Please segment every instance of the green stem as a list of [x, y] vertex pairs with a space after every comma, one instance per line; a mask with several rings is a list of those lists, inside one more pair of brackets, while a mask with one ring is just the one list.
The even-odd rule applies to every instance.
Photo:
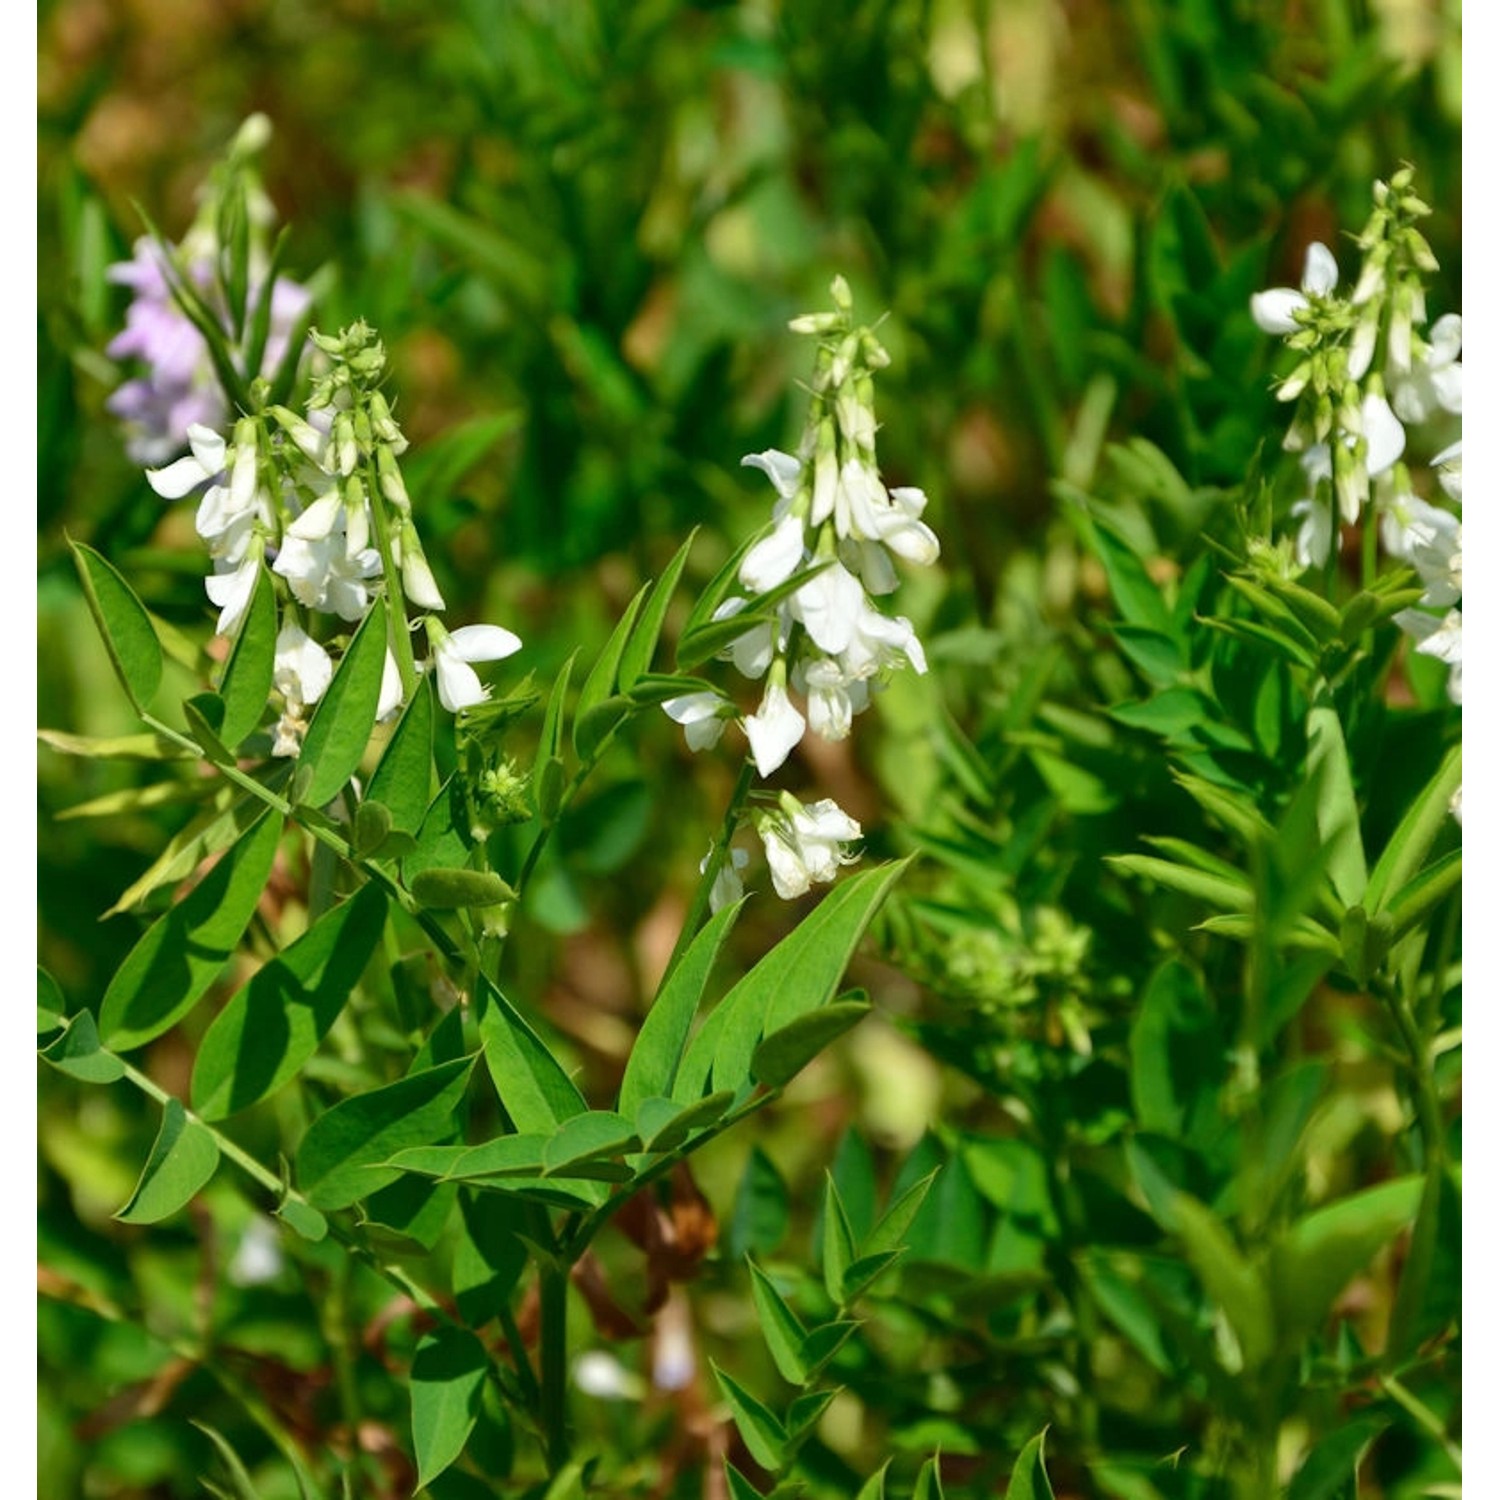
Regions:
[[743, 764], [722, 820], [720, 829], [711, 846], [709, 857], [700, 876], [690, 907], [662, 977], [663, 984], [672, 973], [702, 922], [708, 906], [713, 885], [728, 855], [731, 842], [755, 773], [754, 763], [748, 756]]
[[1380, 1383], [1385, 1392], [1442, 1446], [1447, 1456], [1462, 1471], [1462, 1452], [1460, 1446], [1449, 1437], [1445, 1426], [1439, 1417], [1396, 1379], [1390, 1376], [1381, 1376]]
[[539, 1266], [541, 1363], [540, 1400], [544, 1440], [549, 1473], [556, 1474], [567, 1463], [569, 1452], [567, 1397], [567, 1293], [569, 1273], [566, 1266], [544, 1263]]

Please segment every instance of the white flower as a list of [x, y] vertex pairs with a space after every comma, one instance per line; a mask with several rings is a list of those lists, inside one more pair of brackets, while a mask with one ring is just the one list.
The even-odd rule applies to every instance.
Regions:
[[348, 545], [346, 509], [322, 538], [310, 540], [287, 533], [272, 569], [287, 580], [293, 596], [306, 607], [332, 612], [350, 623], [362, 619], [370, 606], [371, 592], [367, 582], [381, 573], [379, 552], [367, 547], [351, 552]]
[[[1405, 431], [1386, 400], [1378, 394], [1365, 395], [1360, 408], [1360, 427], [1366, 447], [1364, 463], [1342, 466], [1339, 475], [1335, 476], [1331, 450], [1327, 444], [1313, 444], [1299, 457], [1305, 474], [1312, 487], [1312, 499], [1316, 499], [1318, 480], [1334, 479], [1339, 507], [1344, 520], [1351, 524], [1357, 521], [1364, 501], [1368, 494], [1368, 482], [1388, 472], [1401, 457], [1405, 446]], [[1357, 441], [1358, 434], [1348, 432], [1342, 437], [1346, 447], [1352, 449]], [[1293, 514], [1305, 514], [1311, 522], [1311, 513], [1294, 505]], [[1328, 543], [1326, 538], [1322, 543], [1322, 559], [1327, 557]], [[1323, 522], [1314, 522], [1311, 530], [1321, 533]]]
[[616, 1357], [603, 1350], [591, 1350], [580, 1354], [573, 1365], [573, 1382], [583, 1394], [602, 1400], [640, 1400], [646, 1393], [646, 1386], [641, 1377], [627, 1370]]
[[1462, 503], [1462, 441], [1458, 440], [1432, 457], [1431, 465], [1444, 492], [1457, 503]]
[[789, 699], [784, 683], [773, 677], [768, 683], [760, 708], [756, 714], [746, 717], [743, 723], [757, 768], [761, 777], [769, 777], [784, 763], [791, 751], [800, 741], [805, 731], [806, 721]]
[[1301, 521], [1295, 540], [1295, 555], [1300, 568], [1321, 567], [1327, 560], [1332, 538], [1332, 507], [1327, 501], [1314, 497], [1302, 499], [1291, 506], [1291, 516]]
[[776, 489], [779, 499], [777, 519], [795, 496], [800, 483], [802, 468], [800, 460], [779, 450], [766, 450], [760, 453], [747, 455], [741, 459], [742, 466], [756, 468], [765, 473]]
[[[711, 912], [716, 913], [723, 907], [741, 899], [744, 894], [744, 886], [739, 872], [748, 865], [749, 855], [744, 849], [730, 848], [720, 866], [710, 890], [709, 903]], [[706, 873], [712, 853], [711, 849], [699, 864], [699, 875]]]
[[662, 707], [668, 716], [683, 727], [688, 748], [694, 752], [716, 745], [721, 738], [725, 724], [724, 712], [729, 706], [718, 693], [711, 691], [699, 691], [663, 701]]
[[1455, 790], [1449, 802], [1449, 809], [1456, 822], [1462, 826], [1462, 783]]
[[387, 647], [384, 660], [380, 693], [377, 708], [377, 722], [387, 722], [400, 710], [404, 697], [402, 680], [398, 664], [391, 650]]
[[804, 527], [801, 517], [788, 513], [778, 521], [771, 532], [751, 548], [743, 560], [739, 572], [740, 582], [753, 593], [765, 593], [790, 577], [802, 563], [804, 555]]
[[182, 498], [198, 486], [220, 476], [226, 469], [226, 443], [223, 437], [208, 427], [195, 423], [186, 428], [191, 452], [162, 469], [147, 469], [144, 474], [153, 490], [162, 498], [173, 500]]
[[1414, 609], [1404, 610], [1393, 616], [1394, 622], [1416, 642], [1415, 650], [1449, 665], [1448, 693], [1453, 702], [1461, 704], [1462, 635], [1461, 610], [1455, 608], [1448, 611], [1441, 619]]
[[481, 684], [470, 663], [503, 659], [520, 649], [522, 643], [514, 633], [494, 625], [477, 625], [462, 627], [450, 633], [434, 620], [429, 619], [427, 626], [433, 652], [433, 664], [437, 678], [439, 701], [448, 712], [455, 712], [472, 707], [488, 699], [490, 690]]
[[1323, 244], [1314, 241], [1307, 249], [1300, 291], [1289, 288], [1275, 288], [1251, 295], [1251, 311], [1255, 322], [1265, 333], [1285, 336], [1296, 332], [1300, 325], [1296, 315], [1307, 308], [1309, 296], [1327, 297], [1334, 289], [1338, 279], [1338, 265], [1331, 251]]
[[867, 607], [866, 595], [858, 579], [839, 561], [834, 561], [797, 590], [790, 598], [789, 607], [792, 617], [803, 624], [814, 643], [830, 655], [837, 655], [845, 649], [853, 638], [861, 609]]
[[861, 826], [828, 798], [806, 807], [788, 794], [783, 796], [781, 809], [762, 815], [757, 821], [775, 889], [784, 900], [805, 894], [812, 884], [832, 882], [839, 867], [853, 862], [858, 856], [846, 850], [845, 845], [861, 836]]
[[1409, 564], [1418, 573], [1427, 589], [1420, 603], [1434, 607], [1444, 607], [1456, 603], [1462, 596], [1462, 526], [1456, 516], [1432, 506], [1414, 496], [1403, 496], [1400, 505], [1393, 505], [1382, 517], [1382, 541], [1389, 554]]
[[310, 706], [320, 700], [331, 682], [333, 667], [329, 653], [297, 624], [288, 621], [279, 631], [275, 645], [273, 685], [291, 705]]
[[[765, 674], [775, 653], [775, 643], [772, 623], [767, 619], [750, 627], [729, 646], [719, 657], [730, 657], [741, 674], [753, 680]], [[712, 617], [715, 621], [731, 617], [748, 607], [748, 600], [733, 596], [723, 601], [714, 611]]]
[[1462, 346], [1462, 324], [1459, 315], [1447, 314], [1432, 325], [1430, 343], [1405, 376], [1393, 382], [1393, 403], [1397, 414], [1406, 422], [1423, 422], [1439, 409], [1458, 416], [1462, 409], [1462, 366], [1459, 356]]
[[902, 665], [901, 657], [920, 675], [927, 671], [925, 653], [908, 618], [887, 616], [877, 610], [865, 598], [855, 616], [849, 642], [841, 657], [841, 663], [846, 675], [864, 678]]
[[286, 528], [286, 535], [302, 540], [311, 541], [326, 540], [339, 520], [344, 508], [343, 498], [336, 486], [332, 486], [311, 502]]
[[211, 601], [221, 609], [215, 633], [222, 636], [232, 635], [238, 628], [250, 603], [259, 573], [261, 556], [258, 546], [248, 552], [238, 564], [231, 569], [224, 565], [218, 565], [219, 571], [205, 579], [205, 589]]
[[273, 1281], [281, 1272], [283, 1265], [279, 1234], [274, 1223], [263, 1215], [258, 1215], [250, 1220], [226, 1269], [227, 1278], [235, 1286], [246, 1287], [260, 1285]]
[[400, 567], [405, 596], [421, 608], [441, 611], [447, 607], [420, 545], [414, 546], [403, 543]]
[[813, 732], [828, 741], [842, 740], [850, 734], [852, 715], [868, 704], [868, 684], [861, 678], [847, 676], [835, 658], [821, 658], [802, 665], [799, 674], [808, 705], [808, 721]]

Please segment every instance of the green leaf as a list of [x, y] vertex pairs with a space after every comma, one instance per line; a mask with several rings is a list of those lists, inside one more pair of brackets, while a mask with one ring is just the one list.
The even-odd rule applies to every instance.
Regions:
[[1293, 1352], [1323, 1324], [1336, 1297], [1373, 1256], [1416, 1218], [1423, 1190], [1423, 1178], [1409, 1175], [1357, 1193], [1302, 1217], [1273, 1247], [1270, 1262], [1271, 1286], [1284, 1347]]
[[577, 1175], [579, 1166], [595, 1158], [616, 1156], [639, 1149], [640, 1142], [632, 1122], [617, 1114], [606, 1111], [587, 1111], [571, 1117], [561, 1124], [556, 1134], [549, 1140], [543, 1153], [544, 1175]]
[[1412, 1357], [1422, 1342], [1439, 1332], [1459, 1314], [1461, 1301], [1462, 1219], [1460, 1196], [1452, 1176], [1437, 1157], [1429, 1158], [1421, 1202], [1391, 1316], [1386, 1347], [1387, 1358], [1397, 1365]]
[[66, 1024], [66, 1001], [56, 980], [47, 970], [38, 965], [37, 970], [37, 1034], [42, 1035], [58, 1029]]
[[787, 1411], [785, 1423], [789, 1443], [794, 1443], [811, 1431], [831, 1403], [840, 1392], [838, 1388], [805, 1392], [793, 1400]]
[[[1222, 1222], [1203, 1204], [1184, 1192], [1172, 1196], [1172, 1215], [1189, 1261], [1209, 1295], [1221, 1306], [1237, 1336], [1246, 1368], [1251, 1371], [1262, 1365], [1274, 1349], [1275, 1331], [1271, 1294], [1258, 1270], [1244, 1257]], [[1279, 1292], [1281, 1278], [1272, 1278]]]
[[131, 1050], [163, 1033], [192, 1008], [227, 962], [244, 931], [265, 887], [282, 831], [280, 814], [265, 813], [182, 901], [158, 920], [139, 940], [109, 984], [100, 1009], [100, 1029], [105, 1043], [116, 1050]]
[[69, 542], [87, 601], [121, 684], [138, 713], [146, 712], [159, 687], [163, 668], [162, 650], [146, 609], [120, 573], [94, 549], [78, 542]]
[[841, 1283], [841, 1305], [848, 1306], [902, 1257], [904, 1250], [893, 1250], [874, 1255], [864, 1254], [850, 1261], [845, 1270]]
[[526, 1265], [527, 1253], [513, 1229], [514, 1208], [493, 1195], [465, 1191], [459, 1196], [463, 1229], [454, 1246], [452, 1280], [454, 1294], [460, 1316], [472, 1327], [478, 1328], [508, 1307], [510, 1295]]
[[[614, 694], [619, 669], [626, 645], [648, 589], [643, 586], [627, 607], [583, 683], [575, 711], [573, 732], [574, 750], [585, 760], [590, 758], [582, 742], [581, 728], [588, 713]], [[588, 749], [597, 747], [597, 739]]]
[[1456, 848], [1407, 883], [1390, 898], [1384, 915], [1389, 918], [1391, 926], [1390, 942], [1394, 943], [1420, 923], [1429, 918], [1439, 905], [1460, 887], [1462, 876], [1462, 850]]
[[1214, 1012], [1196, 976], [1181, 962], [1169, 960], [1152, 973], [1130, 1032], [1130, 1091], [1140, 1129], [1177, 1139], [1186, 1137], [1196, 1117], [1214, 1118], [1217, 1110], [1216, 1089], [1220, 1079], [1225, 1047]]
[[[543, 806], [542, 772], [547, 761], [560, 760], [562, 748], [562, 730], [568, 687], [577, 652], [567, 658], [554, 681], [544, 712], [533, 775], [533, 793], [539, 809]], [[563, 769], [559, 763], [559, 776]]]
[[1339, 1500], [1352, 1493], [1358, 1470], [1373, 1443], [1391, 1424], [1381, 1416], [1361, 1415], [1347, 1418], [1313, 1447], [1292, 1479], [1286, 1500]]
[[812, 1329], [807, 1335], [799, 1352], [800, 1358], [809, 1372], [809, 1379], [815, 1378], [820, 1370], [838, 1351], [860, 1325], [857, 1321], [839, 1320]]
[[1307, 778], [1317, 786], [1317, 826], [1327, 852], [1327, 869], [1340, 900], [1349, 907], [1363, 900], [1368, 877], [1348, 753], [1338, 715], [1331, 703], [1319, 703], [1309, 711]]
[[1144, 876], [1159, 885], [1194, 897], [1216, 907], [1231, 911], [1249, 911], [1253, 904], [1253, 896], [1247, 879], [1233, 880], [1194, 867], [1143, 855], [1105, 855], [1107, 863], [1133, 874]]
[[841, 1308], [846, 1304], [843, 1293], [845, 1276], [857, 1253], [855, 1241], [841, 1197], [831, 1174], [826, 1174], [823, 1210], [822, 1254], [822, 1273], [826, 1290], [835, 1306]]
[[220, 692], [224, 705], [224, 717], [219, 729], [219, 738], [232, 750], [258, 727], [267, 708], [273, 683], [277, 620], [273, 586], [269, 573], [261, 566], [247, 612], [222, 677]]
[[331, 801], [358, 768], [366, 750], [376, 718], [387, 647], [387, 619], [385, 602], [377, 597], [354, 636], [310, 722], [299, 759], [299, 771], [308, 766], [313, 771], [299, 800], [319, 808]]
[[411, 1374], [412, 1434], [418, 1469], [418, 1489], [426, 1486], [460, 1456], [477, 1420], [482, 1389], [490, 1359], [484, 1347], [473, 1333], [442, 1323], [419, 1342], [413, 1360]]
[[781, 1468], [788, 1436], [782, 1425], [772, 1412], [718, 1367], [716, 1363], [709, 1361], [729, 1405], [736, 1424], [751, 1456], [761, 1467], [773, 1472]]
[[1173, 631], [1171, 613], [1160, 589], [1150, 577], [1143, 562], [1120, 534], [1096, 517], [1092, 517], [1092, 532], [1094, 549], [1105, 569], [1112, 596], [1125, 621], [1134, 626], [1154, 631], [1170, 638]]
[[617, 683], [621, 692], [630, 692], [650, 667], [670, 603], [696, 536], [696, 526], [679, 548], [655, 584], [620, 657], [617, 674]]
[[1044, 1443], [1046, 1432], [1046, 1428], [1025, 1445], [1013, 1471], [1007, 1487], [1005, 1500], [1055, 1500], [1054, 1493], [1045, 1469], [1044, 1458]]
[[807, 1384], [809, 1372], [802, 1353], [807, 1336], [807, 1331], [770, 1279], [753, 1261], [747, 1261], [751, 1273], [753, 1299], [758, 1315], [759, 1327], [780, 1373], [791, 1384], [800, 1386]]
[[189, 1119], [179, 1100], [167, 1100], [159, 1132], [136, 1187], [128, 1202], [113, 1217], [127, 1223], [151, 1224], [163, 1220], [184, 1207], [211, 1179], [220, 1161], [220, 1150], [211, 1132], [198, 1121]]
[[473, 1059], [467, 1058], [412, 1074], [388, 1085], [345, 1100], [312, 1121], [297, 1152], [297, 1176], [304, 1195], [313, 1206], [325, 1210], [344, 1208], [394, 1181], [401, 1174], [383, 1165], [398, 1151], [411, 1146], [428, 1144], [452, 1129], [454, 1114], [467, 1086]]
[[751, 1074], [757, 1081], [771, 1088], [783, 1087], [828, 1046], [859, 1022], [872, 1008], [866, 1000], [834, 1003], [800, 1016], [789, 1024], [766, 1036], [756, 1048], [751, 1061]]
[[918, 1474], [913, 1493], [913, 1500], [944, 1500], [938, 1457], [934, 1456], [924, 1462]]
[[421, 827], [432, 796], [432, 755], [433, 721], [432, 690], [428, 679], [424, 677], [418, 684], [398, 723], [369, 783], [366, 798], [383, 804], [389, 811], [392, 827], [401, 832], [416, 834]]
[[790, 1219], [790, 1208], [787, 1187], [774, 1165], [758, 1145], [753, 1147], [737, 1190], [729, 1227], [729, 1249], [731, 1256], [738, 1258], [748, 1253], [767, 1255], [775, 1251], [787, 1232]]
[[664, 1097], [645, 1100], [636, 1116], [636, 1127], [645, 1152], [653, 1154], [675, 1151], [693, 1131], [716, 1124], [727, 1112], [736, 1097], [730, 1090], [717, 1092], [685, 1106]]
[[492, 872], [466, 869], [428, 868], [420, 871], [412, 879], [410, 885], [411, 894], [418, 904], [429, 909], [444, 910], [495, 905], [515, 899], [515, 891], [499, 876]]
[[863, 1484], [854, 1500], [886, 1500], [886, 1475], [892, 1460], [888, 1458], [880, 1469]]
[[465, 799], [461, 778], [456, 774], [448, 779], [436, 794], [421, 823], [414, 848], [403, 857], [401, 865], [402, 876], [409, 886], [423, 870], [435, 868], [455, 868], [463, 865], [471, 845]]
[[[775, 619], [780, 603], [803, 587], [832, 563], [831, 558], [799, 570], [781, 584], [756, 596], [748, 606], [731, 616], [694, 624], [695, 608], [678, 641], [675, 657], [678, 670], [688, 671], [731, 646], [739, 637], [759, 624]], [[709, 595], [706, 590], [699, 600], [700, 606]]]
[[713, 1089], [738, 1089], [748, 1081], [754, 1051], [763, 1034], [781, 1029], [802, 1015], [826, 1005], [836, 991], [848, 963], [869, 921], [910, 862], [910, 858], [869, 870], [834, 887], [810, 915], [768, 953], [729, 992], [711, 1017], [712, 1029], [706, 1025], [686, 1050], [673, 1091], [676, 1098], [696, 1097], [711, 1076]]
[[337, 905], [259, 971], [230, 1000], [206, 1032], [193, 1070], [191, 1096], [194, 1109], [207, 1120], [219, 1119], [246, 1108], [271, 1094], [295, 1076], [328, 1034], [381, 939], [386, 918], [386, 898], [378, 887], [368, 883], [349, 900]]
[[328, 1234], [328, 1225], [324, 1216], [300, 1198], [288, 1194], [284, 1196], [274, 1212], [300, 1237], [311, 1243], [320, 1243]]
[[101, 1047], [95, 1021], [91, 1012], [84, 1010], [67, 1021], [67, 1029], [39, 1053], [43, 1059], [60, 1071], [86, 1082], [104, 1084], [113, 1082], [124, 1076], [124, 1066], [120, 1059]]
[[[233, 1489], [234, 1500], [261, 1500], [260, 1493], [256, 1490], [248, 1472], [238, 1455], [229, 1443], [218, 1431], [195, 1418], [190, 1418], [191, 1424], [209, 1438], [228, 1472]], [[228, 1493], [223, 1491], [215, 1491], [221, 1494]]]
[[587, 1111], [586, 1102], [566, 1072], [516, 1010], [489, 980], [481, 976], [478, 986], [483, 1006], [479, 1021], [485, 1059], [500, 1100], [518, 1132], [552, 1135], [565, 1120]]
[[1449, 819], [1449, 804], [1462, 779], [1462, 746], [1455, 746], [1444, 758], [1436, 773], [1405, 813], [1371, 873], [1365, 899], [1368, 909], [1377, 912], [1384, 909], [1386, 893], [1404, 886], [1420, 867]]
[[936, 1167], [905, 1191], [889, 1207], [860, 1246], [861, 1255], [868, 1257], [904, 1250], [906, 1235], [938, 1176], [942, 1168]]
[[626, 1065], [619, 1096], [620, 1112], [633, 1116], [648, 1097], [671, 1095], [689, 1028], [719, 954], [744, 902], [740, 901], [721, 908], [695, 936], [660, 989], [639, 1030]]

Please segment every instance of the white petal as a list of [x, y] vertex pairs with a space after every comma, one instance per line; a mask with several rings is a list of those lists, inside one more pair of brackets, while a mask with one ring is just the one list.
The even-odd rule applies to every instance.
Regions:
[[1265, 333], [1284, 336], [1296, 332], [1298, 327], [1294, 314], [1307, 306], [1307, 299], [1302, 293], [1289, 288], [1275, 288], [1251, 295], [1251, 311], [1254, 322]]
[[402, 681], [398, 665], [392, 652], [387, 648], [385, 656], [377, 713], [378, 722], [387, 722], [402, 706], [403, 692]]
[[739, 572], [740, 582], [754, 593], [764, 593], [774, 588], [793, 574], [801, 563], [804, 555], [804, 529], [802, 519], [789, 513], [781, 519], [770, 533], [752, 547], [743, 560]]
[[790, 499], [795, 496], [801, 476], [802, 464], [797, 458], [778, 450], [766, 450], [760, 453], [747, 455], [741, 460], [742, 465], [758, 469], [765, 473], [773, 484], [781, 498]]
[[1336, 259], [1328, 247], [1319, 242], [1313, 242], [1307, 249], [1301, 286], [1304, 292], [1320, 296], [1328, 296], [1337, 286], [1339, 272]]
[[208, 470], [194, 455], [187, 455], [161, 469], [146, 469], [145, 476], [152, 489], [163, 498], [171, 500], [180, 499], [214, 476], [217, 470]]
[[496, 625], [480, 624], [462, 627], [451, 632], [446, 640], [458, 658], [466, 662], [501, 660], [522, 648], [522, 641], [512, 632]]
[[341, 496], [335, 491], [331, 491], [312, 502], [286, 529], [287, 535], [310, 541], [322, 540], [330, 534], [339, 518], [343, 504]]
[[202, 424], [194, 423], [188, 425], [187, 434], [192, 455], [203, 467], [206, 473], [212, 475], [220, 473], [225, 467], [227, 447], [224, 437], [213, 429]]
[[1431, 349], [1429, 360], [1431, 364], [1442, 366], [1450, 364], [1458, 357], [1462, 347], [1462, 322], [1459, 314], [1446, 314], [1433, 324], [1429, 334]]
[[451, 639], [442, 641], [435, 649], [435, 663], [439, 700], [447, 712], [454, 713], [485, 701], [490, 696], [471, 666], [451, 649]]
[[784, 763], [791, 751], [802, 739], [806, 726], [805, 718], [790, 701], [784, 687], [774, 684], [767, 689], [759, 711], [744, 720], [744, 728], [750, 742], [752, 755], [761, 777], [769, 777]]
[[1372, 394], [1366, 396], [1360, 409], [1367, 447], [1366, 472], [1372, 478], [1386, 471], [1402, 456], [1405, 444], [1405, 429], [1383, 397]]

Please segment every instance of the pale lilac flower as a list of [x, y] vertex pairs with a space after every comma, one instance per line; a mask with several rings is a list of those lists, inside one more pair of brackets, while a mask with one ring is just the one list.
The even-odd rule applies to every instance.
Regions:
[[1251, 296], [1251, 310], [1254, 321], [1266, 333], [1285, 336], [1296, 332], [1300, 325], [1297, 315], [1308, 307], [1310, 296], [1326, 297], [1334, 290], [1338, 279], [1338, 265], [1331, 251], [1323, 244], [1314, 241], [1307, 249], [1300, 290], [1288, 288], [1273, 288]]

